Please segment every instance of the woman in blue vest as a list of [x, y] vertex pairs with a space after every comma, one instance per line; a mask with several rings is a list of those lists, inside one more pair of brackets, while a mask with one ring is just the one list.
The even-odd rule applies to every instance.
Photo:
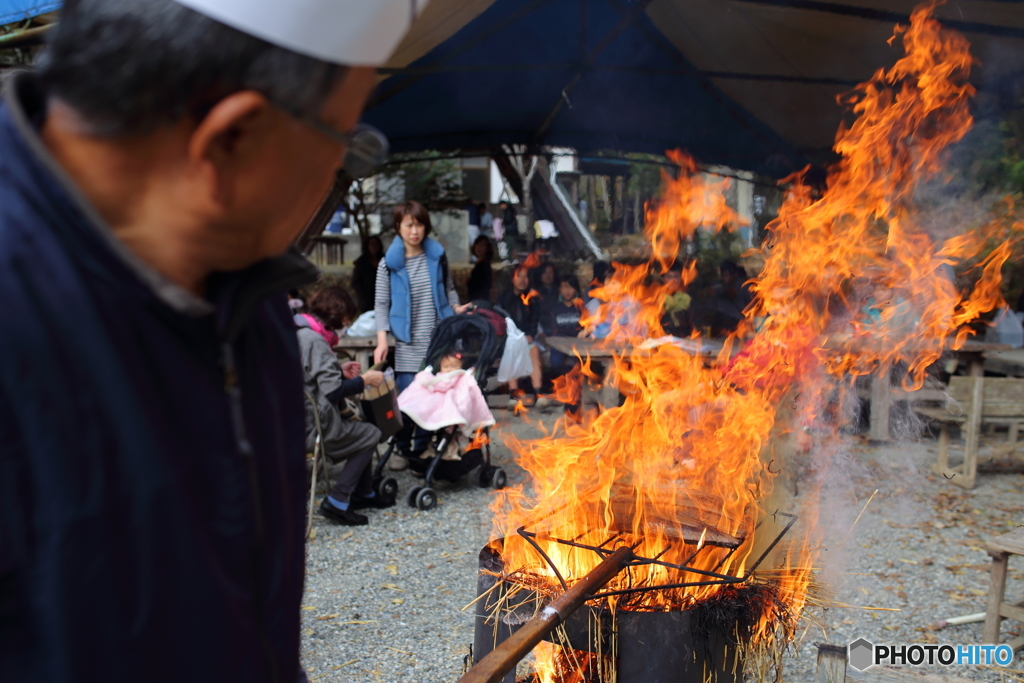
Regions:
[[[428, 211], [419, 202], [409, 201], [396, 206], [394, 219], [398, 234], [378, 266], [376, 285], [375, 307], [378, 341], [374, 354], [375, 364], [386, 360], [388, 353], [387, 332], [391, 332], [396, 340], [394, 364], [399, 392], [409, 386], [424, 360], [434, 328], [439, 320], [464, 312], [471, 304], [459, 305], [443, 247], [429, 236], [432, 228]], [[403, 459], [393, 457], [388, 462], [392, 468], [404, 469]], [[422, 439], [417, 439], [412, 450], [424, 444]]]

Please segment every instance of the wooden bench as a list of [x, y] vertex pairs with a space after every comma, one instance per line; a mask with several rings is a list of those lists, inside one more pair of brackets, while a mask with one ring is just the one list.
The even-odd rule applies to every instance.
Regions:
[[[361, 366], [363, 371], [368, 370], [373, 364], [373, 352], [377, 344], [377, 336], [350, 336], [346, 335], [340, 337], [333, 349], [338, 356], [343, 355], [353, 357]], [[393, 354], [395, 343], [394, 337], [389, 332], [388, 337], [389, 351]]]
[[[1005, 585], [1009, 559], [1010, 555], [1024, 556], [1024, 529], [1019, 528], [1013, 532], [986, 540], [986, 549], [992, 559], [989, 595], [983, 634], [983, 642], [987, 644], [999, 644], [1000, 621], [1004, 618], [1011, 618], [1024, 623], [1024, 599], [1012, 603], [1005, 601]], [[1006, 643], [1015, 651], [1024, 648], [1024, 635]]]
[[[915, 412], [939, 423], [940, 427], [937, 461], [932, 470], [964, 488], [974, 488], [978, 459], [978, 449], [982, 425], [1005, 425], [1008, 429], [1008, 443], [991, 450], [985, 457], [989, 458], [1007, 454], [1023, 447], [1024, 443], [1017, 441], [1021, 428], [1024, 424], [1024, 379], [971, 377], [955, 376], [950, 378], [946, 407], [929, 407], [915, 406]], [[955, 424], [961, 425], [965, 442], [963, 463], [954, 467], [949, 466], [949, 426]]]

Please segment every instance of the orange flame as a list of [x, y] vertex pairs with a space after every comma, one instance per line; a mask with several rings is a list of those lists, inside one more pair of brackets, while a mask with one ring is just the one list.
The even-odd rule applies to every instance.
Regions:
[[554, 396], [556, 400], [562, 403], [573, 405], [579, 404], [581, 398], [583, 374], [579, 366], [558, 377], [554, 378], [553, 382]]
[[490, 443], [487, 433], [482, 429], [478, 429], [470, 443], [467, 445], [466, 450], [470, 451], [482, 448]]
[[520, 298], [524, 305], [529, 305], [531, 300], [540, 296], [536, 290], [531, 289], [526, 293], [520, 294]]
[[[593, 293], [604, 303], [598, 317], [611, 323], [610, 343], [625, 351], [614, 360], [614, 374], [626, 401], [564, 434], [518, 445], [519, 464], [530, 474], [531, 494], [522, 487], [504, 490], [493, 506], [507, 570], [523, 570], [558, 587], [552, 570], [517, 532], [520, 527], [597, 546], [614, 536], [643, 556], [742, 577], [780, 529], [772, 514], [794, 504], [772, 486], [778, 476], [791, 476], [793, 448], [783, 434], [799, 432], [805, 447], [838, 437], [837, 409], [856, 376], [897, 361], [908, 365], [907, 386], [919, 385], [945, 348], [962, 345], [979, 315], [1001, 305], [1000, 270], [1019, 231], [985, 254], [996, 227], [935, 243], [915, 222], [912, 195], [919, 183], [940, 169], [939, 152], [970, 129], [968, 74], [972, 63], [967, 40], [931, 19], [933, 3], [915, 9], [909, 26], [895, 28], [906, 53], [890, 70], [881, 70], [844, 99], [858, 118], [838, 131], [835, 148], [842, 158], [829, 173], [827, 188], [816, 199], [799, 174], [786, 180], [792, 184], [765, 246], [763, 271], [753, 280], [754, 301], [713, 364], [682, 343], [643, 343], [662, 336], [661, 319], [665, 298], [678, 290], [678, 283], [648, 284], [650, 270], [668, 271], [698, 230], [729, 230], [743, 223], [722, 194], [729, 181], [699, 174], [694, 160], [679, 151], [668, 154], [681, 168], [678, 178], [664, 177], [665, 193], [658, 206], [648, 209], [646, 235], [653, 248], [649, 264], [616, 267], [613, 279]], [[786, 610], [765, 612], [751, 635], [754, 642], [790, 637], [802, 609], [818, 544], [812, 540], [817, 514], [811, 495], [801, 511], [800, 530], [762, 564]], [[646, 592], [619, 602], [623, 609], [682, 609], [723, 590], [719, 584]], [[541, 537], [537, 541], [570, 584], [601, 561], [598, 555]], [[612, 589], [698, 581], [702, 576], [651, 564], [635, 567], [612, 582]], [[968, 293], [958, 291], [946, 271], [974, 258], [977, 283]], [[697, 271], [691, 263], [682, 279], [691, 282]], [[538, 669], [554, 671], [550, 658]], [[767, 318], [755, 331], [754, 319]], [[733, 357], [748, 336], [753, 339]]]
[[535, 251], [527, 255], [527, 257], [517, 266], [515, 271], [516, 273], [523, 272], [528, 272], [538, 267], [542, 262], [542, 253]]

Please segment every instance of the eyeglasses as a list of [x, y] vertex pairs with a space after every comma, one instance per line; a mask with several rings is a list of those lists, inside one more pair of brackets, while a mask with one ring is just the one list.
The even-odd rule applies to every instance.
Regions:
[[311, 116], [301, 114], [285, 109], [285, 111], [298, 120], [339, 143], [347, 147], [343, 161], [343, 169], [351, 178], [358, 179], [367, 177], [386, 160], [389, 148], [388, 140], [382, 132], [369, 124], [359, 123], [348, 132], [339, 131]]

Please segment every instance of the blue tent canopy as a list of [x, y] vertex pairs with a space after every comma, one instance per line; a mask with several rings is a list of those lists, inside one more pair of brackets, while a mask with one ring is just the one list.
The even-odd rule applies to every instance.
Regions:
[[0, 0], [0, 25], [26, 19], [56, 10], [61, 6], [62, 2], [53, 0]]
[[[366, 119], [387, 133], [397, 151], [488, 148], [503, 143], [569, 146], [585, 152], [603, 149], [656, 153], [682, 147], [702, 162], [782, 175], [811, 162], [829, 162], [832, 142], [845, 112], [835, 98], [902, 56], [898, 43], [888, 44], [896, 23], [906, 23], [918, 0], [433, 0], [396, 54], [367, 109]], [[943, 24], [966, 35], [980, 63], [971, 75], [988, 107], [995, 101], [1014, 102], [1024, 56], [1024, 2], [993, 0], [941, 4], [934, 12]]]
[[491, 147], [506, 143], [559, 145], [584, 150], [612, 149], [662, 154], [667, 149], [684, 148], [702, 161], [777, 173], [786, 171], [804, 160], [791, 144], [719, 90], [661, 34], [644, 11], [645, 2], [613, 7], [617, 3], [570, 0], [525, 3], [520, 0], [497, 0], [485, 11], [423, 57], [381, 83], [364, 117], [387, 133], [395, 151]]
[[[367, 109], [366, 119], [388, 133], [395, 151], [487, 149], [507, 143], [574, 147], [584, 153], [607, 149], [655, 153], [680, 147], [701, 161], [781, 176], [809, 162], [828, 162], [835, 133], [845, 113], [835, 99], [881, 67], [890, 66], [901, 54], [898, 44], [889, 45], [895, 23], [905, 23], [919, 0], [525, 0], [431, 0], [394, 56]], [[943, 24], [966, 35], [979, 62], [972, 72], [980, 113], [1017, 106], [1024, 59], [1024, 2], [1017, 0], [973, 0], [939, 5], [934, 12]], [[59, 8], [60, 2], [43, 0], [0, 0], [0, 22], [12, 22]]]

